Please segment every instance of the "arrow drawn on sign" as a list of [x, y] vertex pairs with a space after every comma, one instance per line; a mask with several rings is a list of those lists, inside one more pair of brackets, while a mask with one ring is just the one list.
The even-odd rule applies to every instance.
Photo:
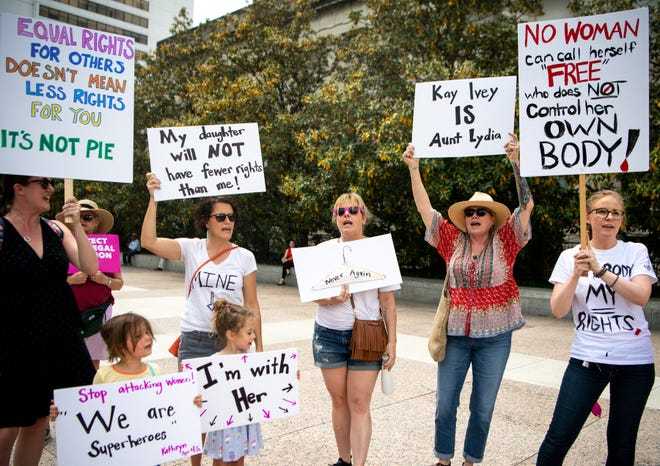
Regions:
[[288, 393], [289, 392], [293, 389], [293, 387], [291, 383], [289, 383], [287, 387], [283, 388], [282, 391], [284, 391]]
[[207, 409], [205, 409], [200, 413], [200, 417], [202, 417], [207, 411]]
[[282, 399], [285, 401], [289, 403], [293, 406], [294, 406], [298, 403], [297, 402], [285, 399]]
[[209, 422], [210, 426], [214, 426], [218, 417], [217, 415], [213, 418], [214, 419]]
[[288, 413], [289, 411], [288, 409], [280, 407], [277, 407], [285, 413]]
[[248, 419], [249, 419], [249, 422], [252, 422], [253, 420], [253, 418], [250, 412]]
[[247, 361], [248, 357], [247, 355], [243, 355], [241, 358], [245, 364]]
[[270, 419], [270, 411], [263, 409], [262, 408], [263, 416], [266, 419]]
[[297, 357], [297, 353], [293, 353], [290, 355], [290, 359], [296, 359]]
[[230, 416], [228, 420], [226, 422], [226, 426], [229, 426], [233, 424], [234, 423], [233, 416], [234, 415]]

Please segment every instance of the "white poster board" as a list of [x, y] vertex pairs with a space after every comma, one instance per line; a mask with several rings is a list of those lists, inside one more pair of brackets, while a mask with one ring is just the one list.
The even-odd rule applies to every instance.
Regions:
[[306, 302], [338, 296], [342, 285], [347, 285], [349, 292], [353, 293], [402, 283], [397, 259], [391, 235], [387, 234], [343, 243], [334, 239], [312, 247], [295, 247], [292, 251], [301, 302]]
[[646, 171], [649, 165], [649, 48], [648, 9], [632, 10], [593, 16], [518, 24], [518, 40], [521, 158], [521, 175], [526, 176], [545, 176]]
[[504, 146], [509, 134], [513, 132], [514, 124], [516, 76], [508, 76], [416, 83], [415, 94], [412, 138], [416, 158], [429, 157], [457, 157], [500, 154], [504, 154]]
[[199, 394], [193, 372], [178, 373], [115, 383], [54, 390], [54, 401], [59, 411], [56, 423], [57, 460], [59, 465], [74, 466], [143, 464], [154, 465], [201, 453], [201, 434], [199, 418], [200, 410], [193, 403], [193, 398]]
[[135, 42], [132, 38], [70, 25], [47, 19], [2, 14], [0, 18], [0, 54], [2, 58], [0, 73], [0, 95], [3, 109], [0, 113], [0, 173], [104, 181], [133, 182], [133, 109]]
[[258, 126], [255, 122], [244, 124], [224, 124], [205, 126], [158, 128], [148, 128], [148, 140], [151, 171], [157, 175], [161, 182], [161, 189], [155, 192], [156, 201], [259, 192], [266, 190]]
[[184, 360], [183, 367], [187, 370], [192, 370], [196, 375], [199, 391], [203, 399], [203, 408], [201, 414], [201, 424], [202, 432], [206, 432], [255, 423], [266, 422], [299, 414], [300, 405], [299, 390], [297, 375], [298, 350], [293, 348], [283, 350], [227, 355], [214, 355], [209, 357]]

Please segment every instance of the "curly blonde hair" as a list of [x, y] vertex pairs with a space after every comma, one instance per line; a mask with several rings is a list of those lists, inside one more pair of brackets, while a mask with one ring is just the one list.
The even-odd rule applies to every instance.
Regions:
[[242, 306], [231, 303], [225, 300], [217, 300], [214, 304], [213, 310], [215, 314], [213, 322], [213, 326], [219, 343], [219, 349], [225, 348], [227, 341], [226, 333], [228, 330], [237, 333], [244, 327], [248, 319], [255, 317], [254, 313], [250, 310]]

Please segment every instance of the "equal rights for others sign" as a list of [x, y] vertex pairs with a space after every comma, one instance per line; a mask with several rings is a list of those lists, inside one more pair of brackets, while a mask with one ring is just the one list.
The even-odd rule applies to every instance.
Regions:
[[201, 414], [201, 432], [206, 432], [255, 423], [266, 422], [299, 414], [300, 407], [297, 363], [299, 355], [298, 349], [291, 348], [282, 350], [229, 355], [215, 355], [208, 357], [191, 359], [183, 362], [183, 368], [195, 372], [198, 383], [198, 387], [203, 399], [203, 408]]
[[521, 173], [525, 176], [540, 176], [643, 171], [648, 170], [649, 158], [649, 49], [648, 9], [642, 8], [608, 14], [551, 21], [518, 24], [518, 41], [521, 151]]
[[256, 123], [244, 124], [223, 124], [207, 126], [156, 128], [148, 128], [148, 137], [151, 171], [157, 175], [161, 182], [161, 189], [154, 194], [157, 201], [266, 191], [258, 127]]
[[56, 421], [57, 434], [56, 438], [58, 464], [69, 466], [147, 464], [158, 464], [201, 453], [200, 410], [192, 403], [198, 392], [193, 372], [179, 373], [115, 383], [54, 390], [54, 401], [60, 413]]
[[2, 61], [0, 72], [0, 94], [3, 110], [0, 114], [0, 173], [105, 181], [132, 182], [133, 173], [133, 101], [135, 41], [131, 38], [74, 26], [50, 20], [3, 14], [0, 17], [0, 54]]
[[415, 147], [416, 157], [456, 157], [497, 154], [504, 153], [504, 144], [509, 133], [513, 132], [514, 122], [516, 77], [509, 76], [416, 83], [415, 93], [412, 142]]

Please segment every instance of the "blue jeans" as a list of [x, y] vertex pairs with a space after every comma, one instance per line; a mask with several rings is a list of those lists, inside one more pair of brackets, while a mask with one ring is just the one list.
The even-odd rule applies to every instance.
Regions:
[[654, 383], [655, 371], [653, 364], [635, 365], [612, 365], [592, 363], [584, 363], [580, 360], [571, 358], [563, 378], [550, 427], [540, 448], [537, 459], [537, 465], [546, 466], [554, 466], [561, 465], [567, 453], [576, 439], [593, 406], [609, 382], [610, 386], [610, 410], [607, 429], [607, 440], [608, 452], [606, 466], [632, 466], [634, 462], [637, 433], [646, 402]]
[[438, 363], [437, 382], [437, 401], [435, 419], [435, 456], [442, 460], [450, 460], [454, 455], [456, 420], [456, 413], [459, 405], [460, 395], [468, 369], [472, 364], [473, 384], [470, 402], [470, 416], [464, 444], [464, 458], [468, 461], [477, 463], [482, 461], [496, 398], [511, 349], [511, 331], [493, 337], [475, 338], [460, 336], [448, 336], [445, 359]]
[[328, 328], [315, 323], [313, 339], [313, 356], [315, 366], [323, 369], [345, 367], [349, 370], [362, 370], [379, 371], [382, 367], [382, 361], [364, 361], [351, 358], [351, 353], [350, 342], [352, 334], [352, 330], [337, 330]]

